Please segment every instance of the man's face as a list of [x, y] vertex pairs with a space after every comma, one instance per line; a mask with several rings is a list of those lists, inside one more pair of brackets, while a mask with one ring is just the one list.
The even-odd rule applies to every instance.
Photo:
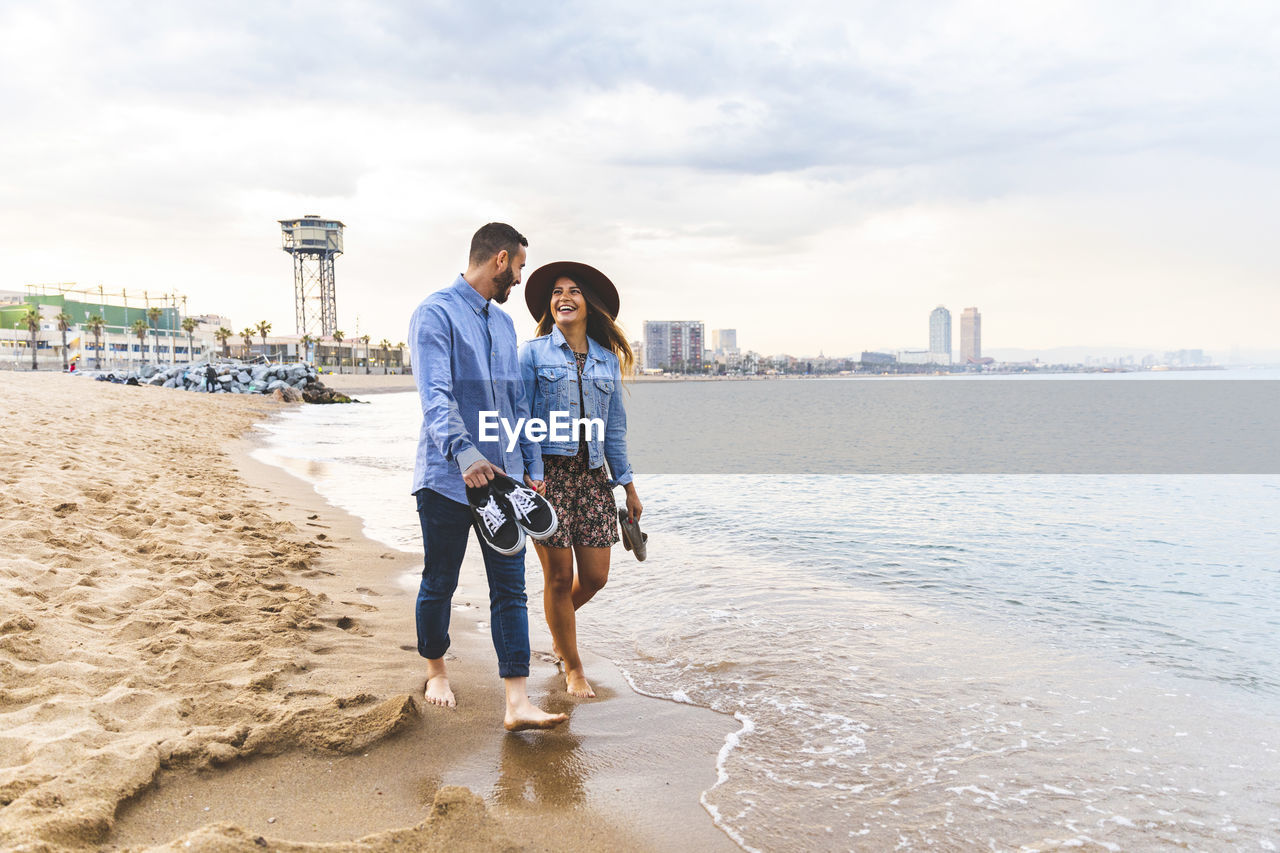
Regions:
[[493, 298], [497, 303], [502, 304], [506, 302], [513, 287], [521, 282], [522, 274], [527, 254], [525, 248], [521, 245], [515, 255], [505, 254], [506, 262], [503, 263], [504, 253], [499, 253], [499, 272], [493, 277], [496, 288]]

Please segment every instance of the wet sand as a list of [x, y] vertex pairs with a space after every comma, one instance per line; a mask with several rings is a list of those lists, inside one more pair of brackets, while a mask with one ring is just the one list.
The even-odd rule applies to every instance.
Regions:
[[715, 755], [737, 722], [711, 712], [637, 696], [609, 663], [595, 659], [590, 670], [601, 697], [587, 702], [569, 698], [553, 665], [535, 659], [529, 687], [536, 702], [572, 716], [555, 732], [508, 735], [501, 730], [502, 696], [488, 632], [483, 567], [473, 546], [456, 600], [450, 666], [460, 706], [455, 712], [422, 706], [423, 665], [413, 648], [413, 592], [403, 580], [417, 561], [362, 537], [358, 521], [329, 506], [301, 480], [250, 459], [251, 425], [285, 406], [269, 400], [117, 386], [69, 376], [2, 373], [0, 392], [7, 406], [0, 458], [0, 781], [0, 848], [39, 850], [138, 849], [406, 849], [735, 849], [698, 804], [699, 793], [715, 783]]

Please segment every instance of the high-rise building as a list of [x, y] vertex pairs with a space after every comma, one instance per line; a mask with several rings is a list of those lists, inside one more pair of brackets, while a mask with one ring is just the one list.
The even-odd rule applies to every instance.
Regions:
[[929, 326], [929, 352], [932, 356], [931, 361], [935, 363], [950, 364], [952, 357], [952, 319], [949, 310], [940, 305], [931, 312]]
[[715, 355], [723, 355], [737, 353], [736, 329], [718, 329], [712, 331], [712, 349]]
[[645, 368], [676, 372], [701, 372], [703, 365], [703, 323], [699, 321], [644, 321], [644, 334]]
[[978, 362], [981, 358], [981, 316], [976, 307], [968, 307], [962, 312], [961, 321], [961, 331], [960, 358], [961, 362], [968, 363]]

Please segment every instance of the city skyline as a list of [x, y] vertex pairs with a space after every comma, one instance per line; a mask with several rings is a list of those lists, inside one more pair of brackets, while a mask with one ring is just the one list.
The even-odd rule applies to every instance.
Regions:
[[[5, 186], [0, 290], [50, 282], [188, 294], [191, 313], [221, 312], [289, 327], [294, 309], [290, 260], [279, 251], [279, 219], [314, 211], [347, 224], [337, 295], [338, 328], [400, 340], [414, 305], [462, 270], [471, 233], [487, 220], [508, 221], [529, 237], [529, 267], [571, 257], [605, 270], [622, 291], [621, 324], [636, 338], [646, 317], [699, 316], [748, 333], [758, 351], [836, 350], [919, 342], [917, 305], [982, 305], [999, 315], [1000, 340], [1009, 347], [1265, 348], [1273, 346], [1270, 318], [1280, 311], [1280, 259], [1267, 249], [1277, 225], [1280, 153], [1268, 145], [1280, 82], [1269, 72], [1280, 10], [1266, 4], [1118, 6], [1097, 2], [998, 9], [976, 3], [941, 3], [916, 11], [830, 2], [721, 6], [570, 4], [536, 16], [492, 15], [478, 5], [309, 4], [306, 39], [285, 39], [298, 25], [290, 8], [230, 1], [218, 7], [167, 8], [142, 18], [88, 2], [6, 4], [0, 15], [0, 102], [15, 132], [0, 139], [0, 185]], [[482, 36], [521, 45], [477, 66], [465, 50]], [[513, 306], [517, 328], [527, 337], [533, 322]]]
[[[667, 339], [657, 350], [669, 352], [672, 327], [678, 329], [679, 351], [692, 350], [694, 341], [701, 342], [703, 357], [700, 366], [694, 358], [695, 368], [727, 361], [731, 369], [746, 357], [771, 358], [857, 360], [857, 353], [874, 352], [895, 357], [903, 363], [961, 364], [965, 361], [946, 349], [950, 334], [950, 313], [946, 306], [936, 306], [929, 314], [929, 348], [921, 349], [918, 345], [865, 347], [852, 340], [829, 351], [787, 350], [767, 351], [738, 347], [737, 329], [711, 329], [708, 333], [702, 321], [644, 321], [644, 325], [665, 331]], [[1199, 347], [1154, 348], [1150, 347], [1049, 347], [1034, 349], [982, 346], [982, 354], [991, 355], [998, 362], [1023, 363], [1038, 361], [1049, 364], [1253, 364], [1280, 364], [1280, 350], [1260, 351], [1234, 350], [1217, 352]], [[129, 322], [114, 320], [112, 312], [130, 305], [129, 294], [86, 289], [50, 290], [45, 295], [79, 302], [72, 311], [72, 329], [87, 332], [84, 322], [93, 313], [104, 315], [108, 331], [130, 337]], [[141, 317], [147, 305], [160, 306], [166, 318], [157, 325], [162, 335], [176, 334], [182, 319], [189, 316], [204, 330], [197, 337], [225, 325], [239, 340], [243, 324], [217, 312], [185, 313], [178, 305], [180, 297], [173, 294], [152, 294], [149, 300], [134, 293], [131, 310]], [[277, 329], [267, 320], [250, 321], [251, 328], [267, 322], [273, 347], [301, 337], [288, 329]], [[658, 366], [648, 363], [645, 344], [646, 333], [632, 339], [638, 368]], [[23, 292], [0, 290], [0, 309], [13, 308], [13, 300], [23, 300]], [[45, 332], [54, 329], [53, 308], [45, 307]], [[311, 335], [312, 341], [332, 346], [333, 336]], [[388, 348], [403, 348], [403, 341], [386, 338]], [[341, 332], [350, 345], [362, 336]], [[383, 340], [367, 334], [372, 344]]]

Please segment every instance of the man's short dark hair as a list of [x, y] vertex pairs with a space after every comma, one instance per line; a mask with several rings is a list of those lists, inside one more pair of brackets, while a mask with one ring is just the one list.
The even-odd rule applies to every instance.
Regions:
[[481, 227], [473, 236], [470, 248], [469, 261], [472, 266], [478, 266], [487, 262], [501, 251], [506, 250], [512, 257], [520, 246], [528, 246], [528, 240], [511, 226], [504, 223], [491, 222]]

